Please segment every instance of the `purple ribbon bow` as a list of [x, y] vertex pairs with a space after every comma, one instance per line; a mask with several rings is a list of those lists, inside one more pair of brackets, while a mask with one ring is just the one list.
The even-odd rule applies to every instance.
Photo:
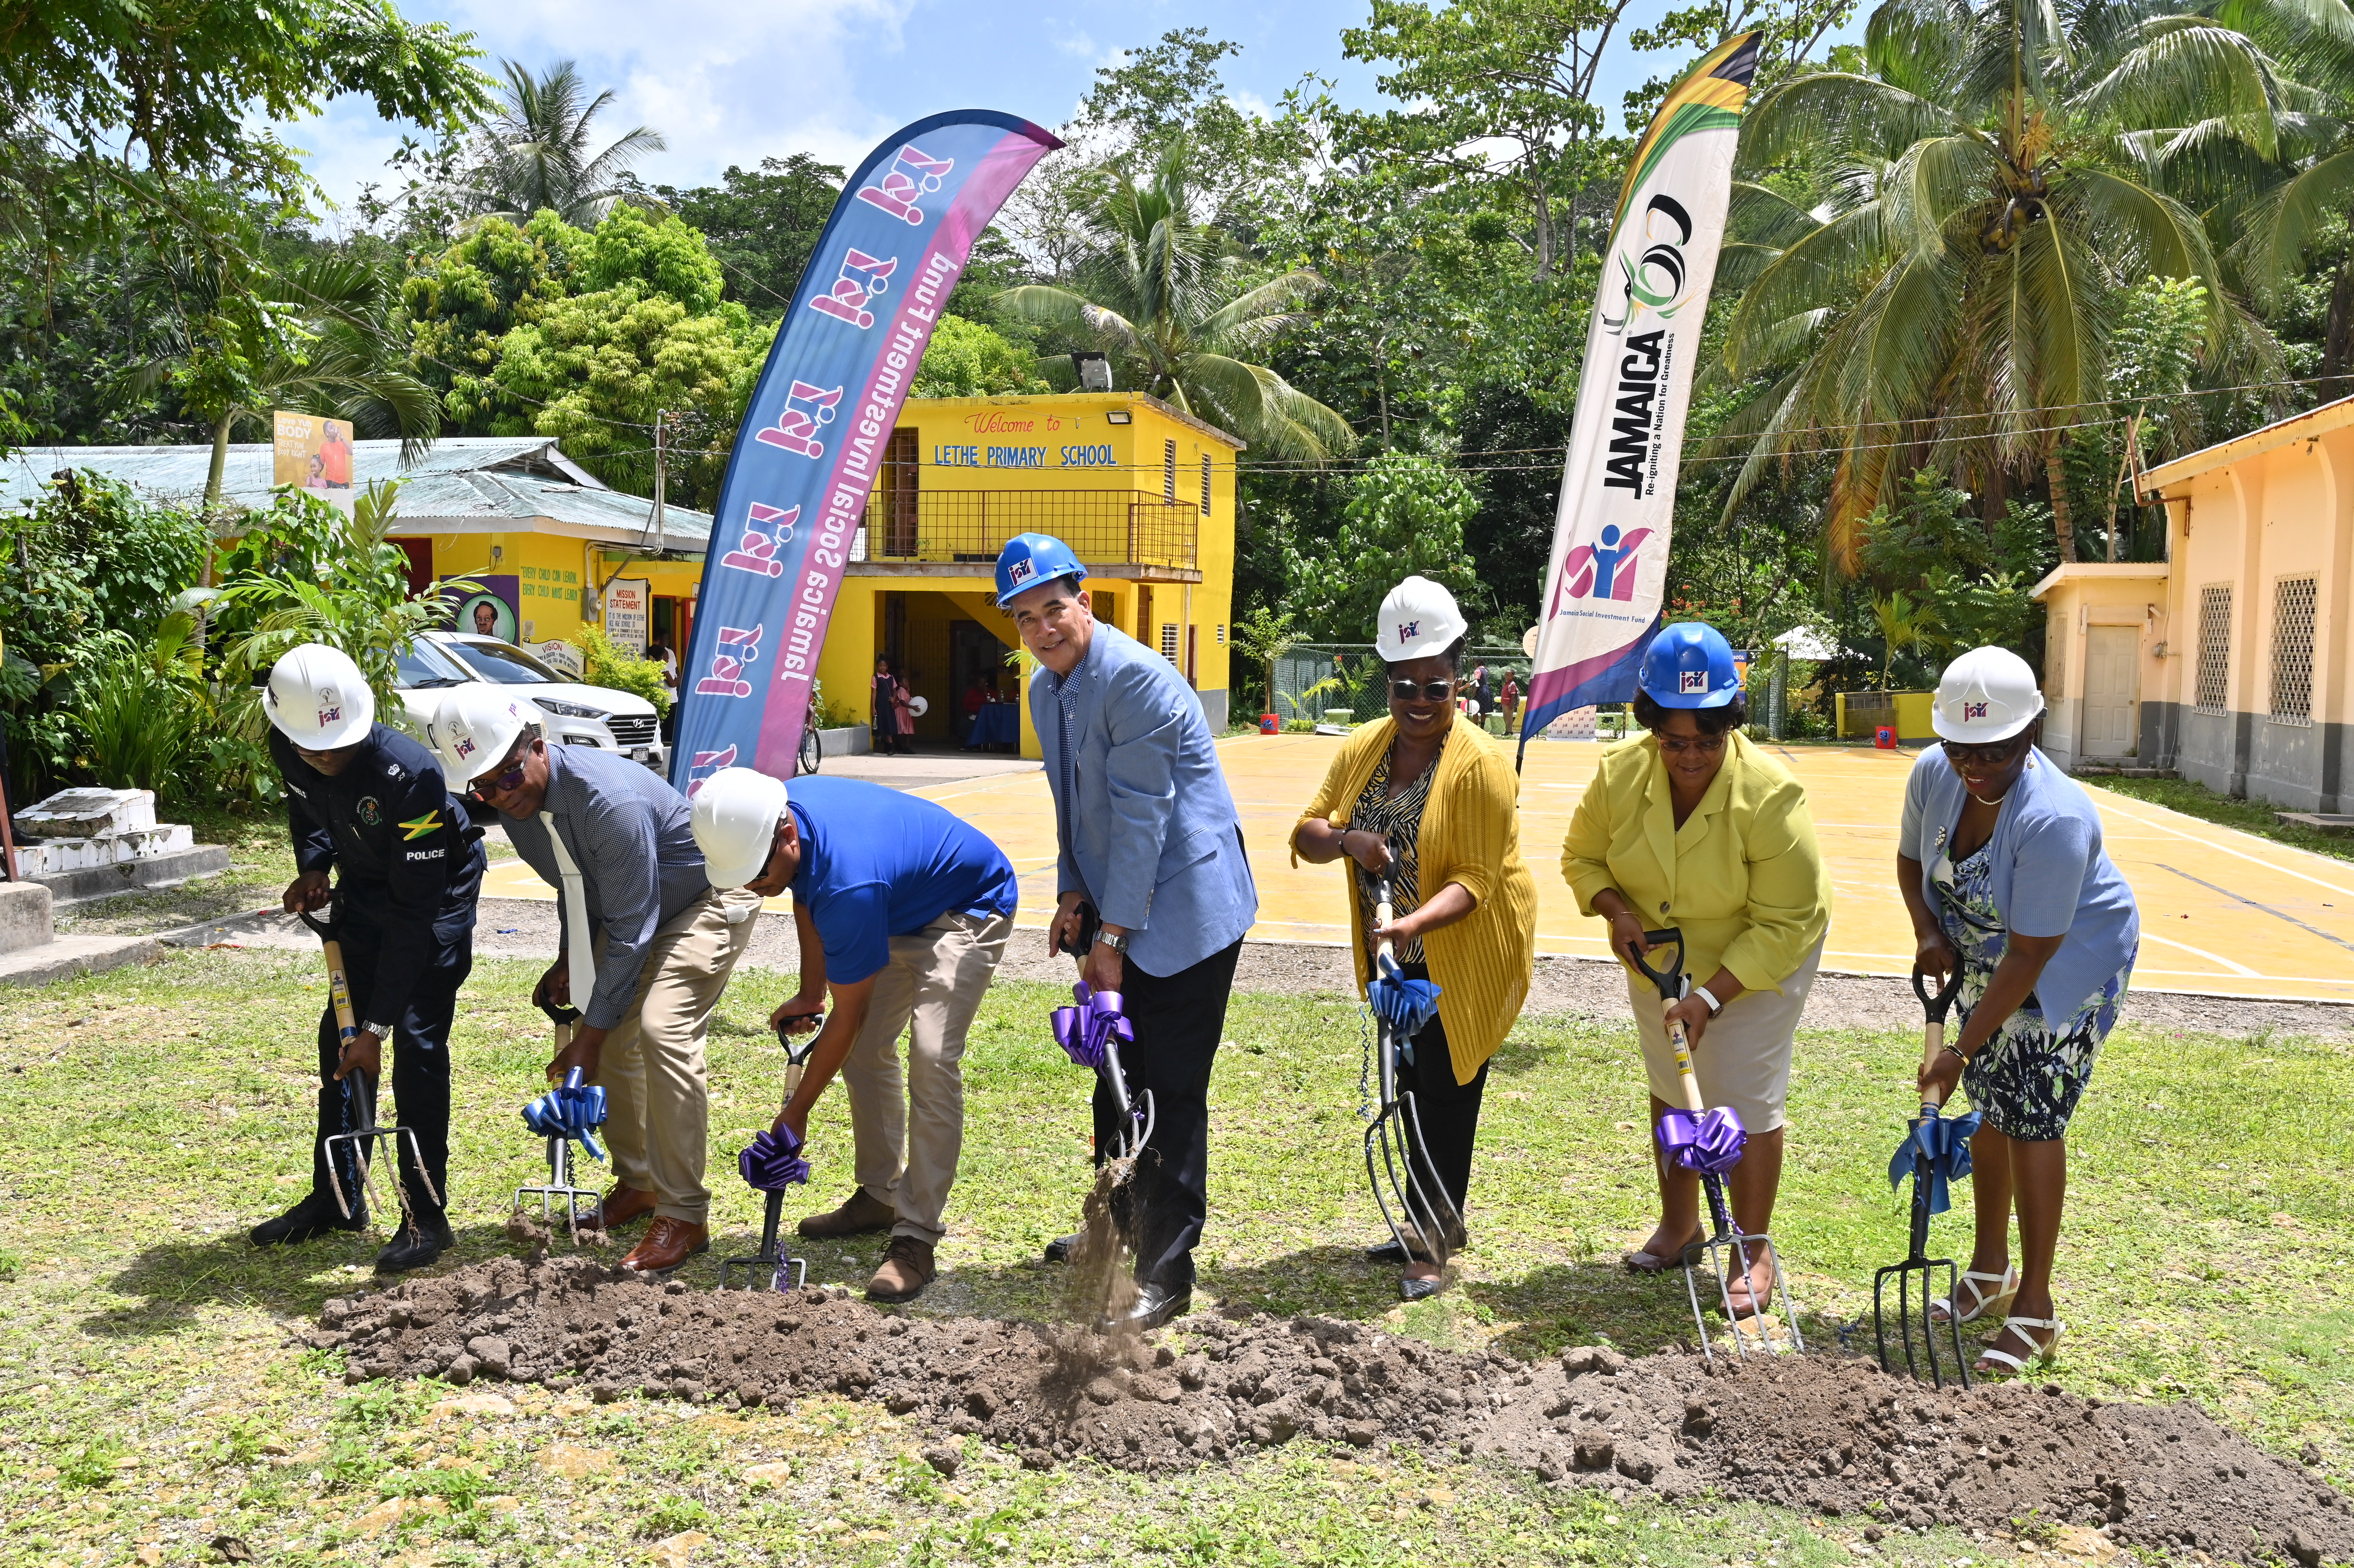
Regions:
[[739, 1171], [749, 1187], [759, 1192], [779, 1192], [789, 1185], [807, 1182], [811, 1165], [801, 1155], [803, 1141], [786, 1128], [760, 1132], [739, 1156]]
[[1055, 1008], [1049, 1016], [1053, 1035], [1073, 1064], [1094, 1070], [1103, 1065], [1105, 1041], [1115, 1038], [1123, 1045], [1134, 1043], [1133, 1024], [1121, 1012], [1122, 996], [1117, 991], [1093, 991], [1084, 981], [1073, 986], [1076, 1005]]
[[1740, 1163], [1747, 1136], [1736, 1112], [1727, 1107], [1705, 1110], [1696, 1119], [1690, 1112], [1671, 1110], [1664, 1115], [1657, 1130], [1658, 1141], [1668, 1159], [1681, 1168], [1702, 1174], [1722, 1174]]

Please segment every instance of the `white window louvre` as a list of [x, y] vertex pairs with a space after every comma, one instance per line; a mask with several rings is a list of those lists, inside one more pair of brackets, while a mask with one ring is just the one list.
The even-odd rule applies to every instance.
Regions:
[[1164, 440], [1164, 500], [1172, 504], [1177, 497], [1176, 477], [1177, 443], [1173, 440]]
[[1202, 518], [1206, 519], [1212, 515], [1212, 457], [1205, 452], [1201, 459], [1201, 493], [1200, 508]]
[[2312, 693], [2318, 577], [2310, 576], [2279, 578], [2274, 585], [2271, 655], [2270, 717], [2274, 723], [2308, 727], [2312, 725]]
[[1179, 651], [1179, 627], [1173, 623], [1163, 623], [1161, 630], [1161, 652], [1172, 664], [1177, 662]]
[[2231, 584], [2205, 586], [2200, 594], [2198, 659], [2194, 693], [2196, 709], [2202, 713], [2221, 715], [2226, 708], [2232, 590]]

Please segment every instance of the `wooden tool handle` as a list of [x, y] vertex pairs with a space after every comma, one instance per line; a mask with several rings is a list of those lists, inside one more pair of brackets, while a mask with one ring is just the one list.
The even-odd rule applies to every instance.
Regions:
[[[1942, 1021], [1931, 1020], [1925, 1026], [1925, 1051], [1923, 1067], [1925, 1075], [1934, 1066], [1945, 1049], [1945, 1026]], [[1923, 1107], [1925, 1115], [1940, 1110], [1946, 1099], [1946, 1091], [1939, 1086], [1931, 1083], [1924, 1092]]]
[[[1690, 1112], [1696, 1117], [1703, 1113], [1705, 1107], [1691, 1061], [1688, 1035], [1682, 1022], [1670, 1017], [1666, 1020], [1666, 1030], [1676, 1061], [1680, 1081]], [[1675, 1002], [1663, 1002], [1663, 1012], [1671, 1011]]]
[[[1385, 877], [1379, 885], [1380, 891], [1375, 906], [1375, 920], [1377, 927], [1386, 927], [1393, 919], [1393, 907], [1388, 896], [1388, 885]], [[1376, 953], [1377, 966], [1380, 961], [1394, 961], [1394, 948], [1389, 939], [1384, 938], [1377, 945]]]
[[345, 969], [339, 940], [329, 938], [324, 941], [323, 949], [330, 984], [332, 1006], [336, 1019], [340, 1049], [347, 1049], [358, 1033], [352, 1004]]

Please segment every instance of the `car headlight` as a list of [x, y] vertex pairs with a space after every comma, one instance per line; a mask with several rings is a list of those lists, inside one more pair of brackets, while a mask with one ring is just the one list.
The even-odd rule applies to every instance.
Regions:
[[584, 705], [544, 698], [535, 698], [535, 705], [545, 712], [560, 716], [581, 719], [604, 720], [610, 716], [606, 712]]

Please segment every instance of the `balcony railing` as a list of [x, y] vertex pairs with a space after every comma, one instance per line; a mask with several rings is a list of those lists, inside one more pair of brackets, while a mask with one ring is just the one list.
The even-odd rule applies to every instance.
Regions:
[[881, 562], [993, 563], [1008, 540], [1024, 532], [1049, 534], [1067, 544], [1084, 562], [1093, 565], [1120, 564], [1188, 570], [1198, 568], [1200, 512], [1192, 502], [1169, 502], [1153, 493], [1127, 490], [925, 490], [908, 498], [886, 490], [869, 499], [862, 547], [853, 557]]

